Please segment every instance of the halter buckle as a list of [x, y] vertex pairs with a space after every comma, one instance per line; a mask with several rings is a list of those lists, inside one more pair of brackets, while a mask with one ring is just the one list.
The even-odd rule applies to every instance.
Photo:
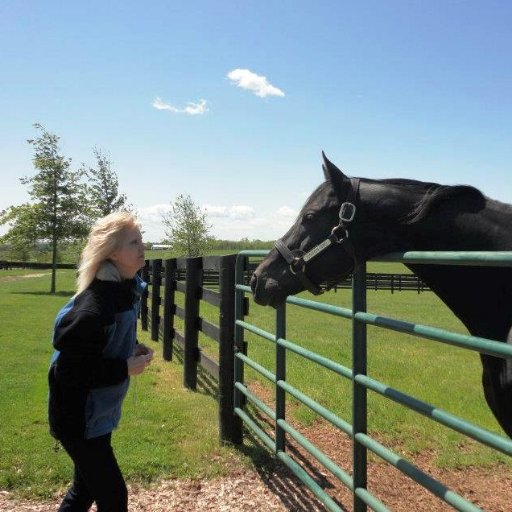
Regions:
[[[333, 240], [333, 243], [341, 244], [342, 243], [347, 239], [349, 238], [349, 233], [347, 229], [341, 224], [338, 224], [340, 225], [334, 227], [331, 232], [331, 235], [330, 239]], [[339, 237], [337, 233], [339, 229], [343, 230], [343, 231]]]
[[339, 217], [340, 221], [345, 222], [350, 222], [354, 219], [356, 212], [356, 207], [353, 203], [347, 202], [343, 202], [340, 208], [339, 215]]
[[290, 262], [289, 266], [291, 273], [295, 275], [302, 273], [304, 273], [306, 264], [302, 257], [296, 257]]

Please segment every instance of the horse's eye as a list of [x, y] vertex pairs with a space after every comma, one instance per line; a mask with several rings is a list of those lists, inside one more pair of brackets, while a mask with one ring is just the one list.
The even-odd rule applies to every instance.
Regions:
[[313, 220], [315, 216], [314, 213], [310, 212], [306, 213], [303, 217], [305, 221], [311, 221]]

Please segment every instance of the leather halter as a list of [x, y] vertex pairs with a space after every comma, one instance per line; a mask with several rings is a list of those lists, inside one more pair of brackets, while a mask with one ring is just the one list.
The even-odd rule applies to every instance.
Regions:
[[295, 250], [292, 252], [280, 238], [275, 243], [275, 247], [279, 253], [286, 261], [290, 265], [290, 270], [300, 281], [305, 288], [315, 295], [319, 295], [325, 291], [320, 285], [313, 283], [305, 273], [307, 263], [331, 246], [336, 245], [343, 247], [346, 252], [350, 254], [356, 264], [357, 262], [353, 246], [349, 238], [349, 234], [347, 226], [354, 219], [356, 212], [355, 202], [357, 197], [360, 182], [359, 178], [351, 178], [351, 187], [349, 191], [345, 202], [342, 203], [339, 212], [339, 223], [331, 230], [331, 234], [322, 242], [315, 246], [306, 253], [301, 250]]

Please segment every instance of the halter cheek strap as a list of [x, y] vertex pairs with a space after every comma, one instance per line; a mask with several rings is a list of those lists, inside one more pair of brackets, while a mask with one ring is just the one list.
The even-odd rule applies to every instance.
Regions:
[[290, 267], [290, 271], [296, 276], [306, 289], [315, 295], [318, 295], [322, 293], [321, 287], [312, 282], [305, 273], [305, 268], [306, 262], [302, 256], [294, 256], [282, 240], [277, 240], [274, 245], [278, 251], [284, 258]]
[[356, 200], [360, 182], [358, 178], [352, 178], [351, 181], [352, 186], [349, 191], [346, 201], [341, 205], [339, 213], [339, 223], [332, 230], [330, 235], [322, 242], [311, 249], [306, 253], [302, 251], [291, 251], [282, 240], [278, 240], [274, 243], [276, 249], [290, 266], [290, 270], [299, 280], [305, 288], [315, 295], [321, 294], [324, 290], [318, 285], [312, 282], [305, 273], [306, 264], [320, 254], [333, 245], [341, 245], [352, 257], [356, 265], [357, 262], [353, 246], [349, 238], [349, 233], [346, 225], [354, 220], [356, 212], [355, 200]]

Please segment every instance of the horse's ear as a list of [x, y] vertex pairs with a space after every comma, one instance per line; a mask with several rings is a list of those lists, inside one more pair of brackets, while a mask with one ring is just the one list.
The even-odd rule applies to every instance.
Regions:
[[323, 162], [323, 166], [322, 166], [326, 180], [330, 181], [336, 185], [343, 185], [349, 178], [346, 177], [340, 169], [336, 167], [333, 163], [328, 160], [324, 152], [322, 151]]

